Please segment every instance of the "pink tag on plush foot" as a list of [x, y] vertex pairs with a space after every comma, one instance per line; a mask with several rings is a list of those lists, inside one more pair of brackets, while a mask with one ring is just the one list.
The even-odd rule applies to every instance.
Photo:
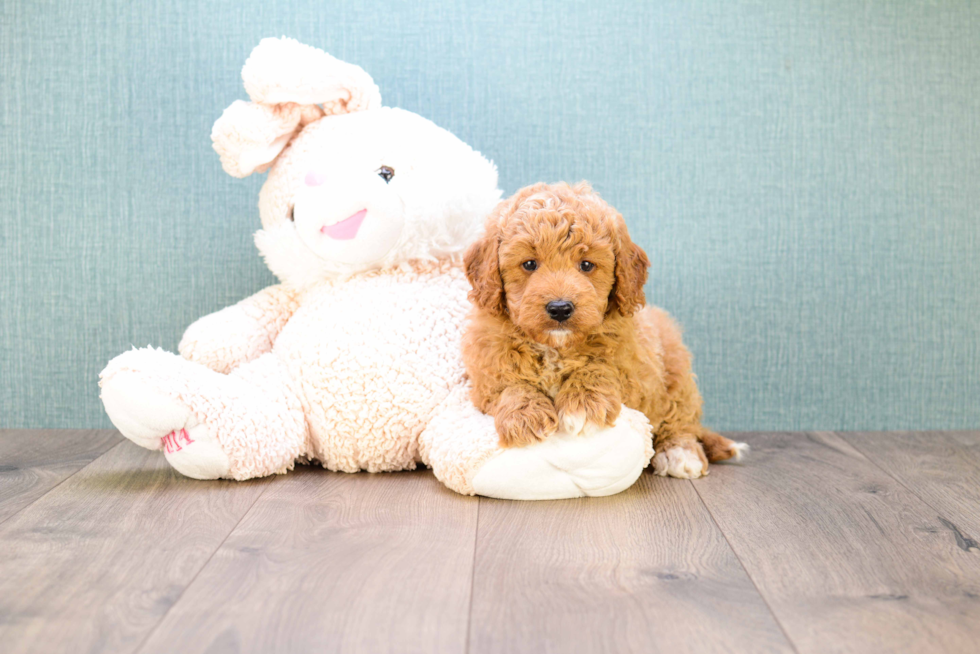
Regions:
[[186, 429], [181, 429], [179, 432], [173, 431], [163, 438], [163, 442], [166, 453], [172, 454], [178, 451], [182, 450], [181, 441], [186, 445], [192, 444], [194, 441], [190, 438]]

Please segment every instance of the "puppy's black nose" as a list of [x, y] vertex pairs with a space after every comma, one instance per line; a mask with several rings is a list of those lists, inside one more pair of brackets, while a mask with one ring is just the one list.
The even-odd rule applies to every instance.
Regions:
[[569, 319], [574, 311], [574, 306], [572, 302], [562, 300], [548, 302], [546, 306], [546, 311], [551, 318], [559, 322], [563, 322]]

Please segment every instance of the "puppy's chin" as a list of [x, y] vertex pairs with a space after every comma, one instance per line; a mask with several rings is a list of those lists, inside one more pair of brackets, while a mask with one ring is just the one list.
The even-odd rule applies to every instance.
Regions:
[[570, 327], [556, 326], [548, 326], [534, 329], [529, 329], [525, 328], [524, 331], [530, 336], [532, 340], [540, 344], [556, 349], [564, 349], [572, 346], [581, 340], [581, 335], [579, 331]]
[[557, 328], [545, 332], [545, 344], [557, 349], [563, 348], [571, 344], [577, 339], [577, 335], [573, 330], [566, 328]]
[[556, 349], [566, 349], [574, 347], [582, 343], [601, 321], [597, 321], [587, 312], [574, 316], [566, 322], [558, 322], [546, 316], [545, 312], [520, 312], [519, 307], [517, 311], [512, 310], [510, 315], [512, 320], [529, 339], [539, 344]]

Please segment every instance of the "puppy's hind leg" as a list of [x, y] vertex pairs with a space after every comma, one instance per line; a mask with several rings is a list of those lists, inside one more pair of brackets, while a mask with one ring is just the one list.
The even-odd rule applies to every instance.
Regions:
[[[691, 366], [691, 355], [682, 342], [680, 329], [666, 312], [656, 307], [649, 307], [640, 314], [640, 323], [645, 334], [654, 342], [659, 341], [663, 365], [665, 397], [657, 403], [649, 417], [654, 424], [659, 422], [654, 439], [655, 455], [653, 461], [654, 472], [658, 475], [692, 479], [708, 474], [709, 456], [702, 444], [704, 440], [703, 435], [710, 432], [700, 424], [702, 401]], [[716, 441], [710, 440], [708, 445], [714, 445]]]

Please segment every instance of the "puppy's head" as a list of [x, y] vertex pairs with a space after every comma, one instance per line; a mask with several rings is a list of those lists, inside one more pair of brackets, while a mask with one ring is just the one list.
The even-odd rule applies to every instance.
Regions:
[[649, 263], [646, 253], [630, 240], [623, 218], [597, 195], [586, 182], [573, 186], [563, 183], [553, 185], [539, 184], [524, 188], [511, 198], [500, 203], [487, 220], [485, 236], [471, 247], [465, 256], [466, 272], [473, 289], [470, 294], [471, 302], [492, 315], [506, 315], [535, 341], [555, 347], [568, 346], [583, 339], [601, 325], [606, 316], [616, 312], [628, 317], [645, 304], [643, 288]]

